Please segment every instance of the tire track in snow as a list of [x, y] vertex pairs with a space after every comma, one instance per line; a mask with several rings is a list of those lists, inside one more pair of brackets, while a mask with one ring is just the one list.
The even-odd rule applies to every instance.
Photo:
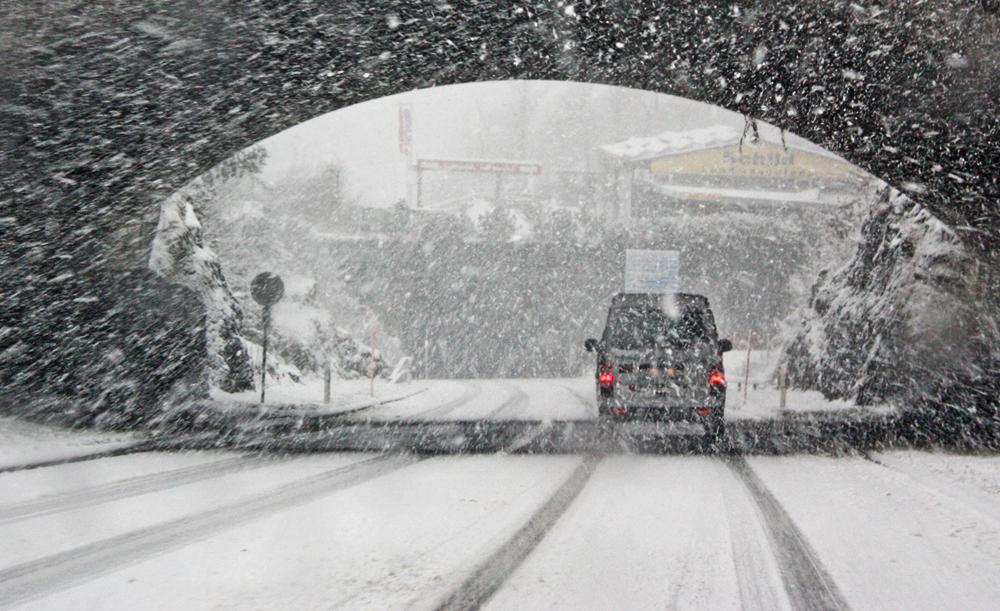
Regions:
[[[521, 451], [523, 448], [528, 447], [538, 438], [544, 434], [548, 434], [552, 432], [551, 423], [541, 422], [526, 431], [517, 437], [508, 445], [501, 450], [506, 453], [513, 453]], [[559, 384], [559, 386], [568, 392], [578, 403], [589, 411], [593, 410], [593, 404], [589, 403], [585, 396], [566, 384]], [[563, 439], [571, 437], [575, 423], [569, 422], [563, 426], [562, 433]]]
[[367, 404], [332, 413], [316, 415], [311, 417], [319, 419], [334, 421], [342, 418], [346, 416], [356, 415], [363, 412], [388, 405], [414, 397], [427, 391], [429, 387], [423, 387], [407, 394], [388, 399], [375, 401]]
[[271, 513], [310, 501], [339, 490], [354, 486], [420, 461], [424, 457], [402, 454], [386, 454], [300, 479], [231, 504], [144, 528], [0, 570], [0, 607], [6, 607], [61, 590], [182, 546]]
[[766, 611], [791, 608], [780, 577], [780, 571], [769, 545], [765, 527], [755, 508], [755, 500], [746, 490], [740, 479], [720, 462], [715, 462], [721, 487], [732, 552], [732, 557], [741, 599], [741, 607], [748, 611]]
[[155, 443], [148, 441], [141, 441], [136, 443], [96, 452], [65, 457], [31, 463], [0, 466], [0, 474], [29, 470], [87, 461], [155, 450]]
[[[462, 383], [466, 385], [466, 391], [460, 396], [439, 406], [434, 407], [417, 413], [406, 418], [421, 418], [430, 415], [441, 415], [454, 410], [472, 401], [481, 393], [483, 389], [481, 384], [467, 381]], [[401, 417], [396, 419], [403, 419]]]
[[502, 382], [504, 386], [510, 389], [510, 396], [499, 406], [487, 414], [483, 419], [488, 420], [493, 419], [502, 412], [512, 407], [523, 405], [528, 402], [529, 398], [528, 394], [517, 385], [511, 382]]
[[515, 438], [506, 446], [501, 449], [501, 452], [509, 454], [515, 453], [528, 446], [538, 437], [546, 431], [546, 427], [542, 425], [537, 425], [530, 428], [525, 432]]
[[597, 454], [586, 457], [567, 479], [529, 519], [525, 524], [473, 571], [471, 575], [438, 606], [439, 611], [477, 609], [487, 602], [539, 543], [572, 503], [584, 487], [601, 459]]
[[172, 450], [191, 445], [195, 446], [204, 440], [212, 440], [216, 437], [214, 432], [206, 434], [191, 434], [141, 440], [130, 444], [120, 445], [107, 449], [84, 454], [72, 455], [29, 463], [0, 466], [0, 474], [50, 467], [139, 453], [163, 450]]
[[593, 411], [596, 407], [595, 403], [594, 403], [584, 395], [576, 389], [564, 384], [559, 385], [566, 390], [570, 394], [584, 407], [589, 411]]
[[179, 486], [239, 471], [253, 467], [258, 467], [273, 463], [276, 459], [269, 459], [262, 456], [240, 456], [198, 465], [124, 479], [97, 486], [72, 491], [52, 497], [46, 497], [0, 507], [0, 524], [91, 506], [110, 501], [122, 499]]
[[793, 608], [799, 610], [845, 610], [849, 608], [839, 589], [806, 539], [777, 500], [752, 469], [742, 455], [730, 455], [725, 462], [738, 477], [746, 487], [761, 513], [765, 530], [771, 543], [785, 589]]
[[563, 384], [562, 386], [569, 394], [573, 396], [582, 407], [584, 407], [587, 419], [597, 422], [601, 420], [599, 416], [599, 411], [596, 399], [592, 394], [589, 398], [578, 390], [568, 385]]

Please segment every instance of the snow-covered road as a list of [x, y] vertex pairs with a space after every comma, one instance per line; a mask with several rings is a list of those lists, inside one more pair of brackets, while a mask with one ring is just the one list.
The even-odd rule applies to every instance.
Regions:
[[[0, 472], [0, 606], [45, 609], [228, 608], [595, 608], [992, 609], [1000, 594], [1000, 456], [897, 451], [858, 456], [639, 455], [619, 450], [559, 455], [495, 454], [438, 456], [387, 452], [339, 452], [284, 455], [233, 451], [143, 452], [52, 465], [42, 451], [49, 433], [20, 422], [6, 438], [46, 467]], [[439, 392], [377, 408], [388, 421], [418, 413], [442, 419], [493, 418], [544, 410], [566, 420], [589, 409], [581, 390], [566, 382], [453, 382]], [[52, 446], [56, 458], [64, 455], [71, 433]], [[120, 441], [87, 433], [87, 444]]]
[[[214, 453], [130, 455], [5, 474], [0, 478], [0, 605], [43, 609], [228, 608], [435, 608], [443, 603], [484, 602], [490, 608], [830, 608], [994, 608], [1000, 597], [1000, 518], [998, 458], [896, 453], [888, 458], [906, 469], [852, 457], [752, 457], [746, 460], [703, 456], [480, 456], [424, 458], [398, 455], [332, 454], [277, 458]], [[946, 476], [971, 465], [985, 474], [971, 483]], [[748, 483], [745, 468], [782, 515]]]

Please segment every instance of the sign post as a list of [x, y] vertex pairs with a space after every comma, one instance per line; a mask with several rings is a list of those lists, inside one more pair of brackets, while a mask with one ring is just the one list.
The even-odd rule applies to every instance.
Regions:
[[283, 281], [278, 276], [265, 271], [257, 275], [251, 282], [251, 295], [255, 301], [263, 307], [262, 319], [263, 333], [261, 387], [261, 403], [265, 403], [266, 362], [268, 343], [268, 333], [271, 315], [271, 307], [280, 300], [283, 295], [284, 289]]

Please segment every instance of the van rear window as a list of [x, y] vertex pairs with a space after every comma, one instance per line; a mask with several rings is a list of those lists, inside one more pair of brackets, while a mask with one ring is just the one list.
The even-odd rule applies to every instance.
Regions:
[[701, 314], [697, 309], [685, 308], [680, 316], [671, 316], [660, 309], [628, 307], [629, 308], [614, 308], [610, 312], [604, 340], [609, 346], [624, 349], [637, 349], [654, 347], [658, 344], [673, 346], [682, 346], [694, 342], [708, 339], [708, 330]]

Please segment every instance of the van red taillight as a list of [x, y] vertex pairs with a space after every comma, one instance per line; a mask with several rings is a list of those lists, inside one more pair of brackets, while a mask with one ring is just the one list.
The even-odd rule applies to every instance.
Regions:
[[709, 376], [709, 383], [713, 385], [724, 385], [726, 381], [725, 377], [723, 373], [719, 371], [713, 371]]
[[607, 371], [601, 371], [598, 376], [598, 381], [600, 385], [606, 386], [610, 386], [614, 383], [615, 379], [614, 373]]

